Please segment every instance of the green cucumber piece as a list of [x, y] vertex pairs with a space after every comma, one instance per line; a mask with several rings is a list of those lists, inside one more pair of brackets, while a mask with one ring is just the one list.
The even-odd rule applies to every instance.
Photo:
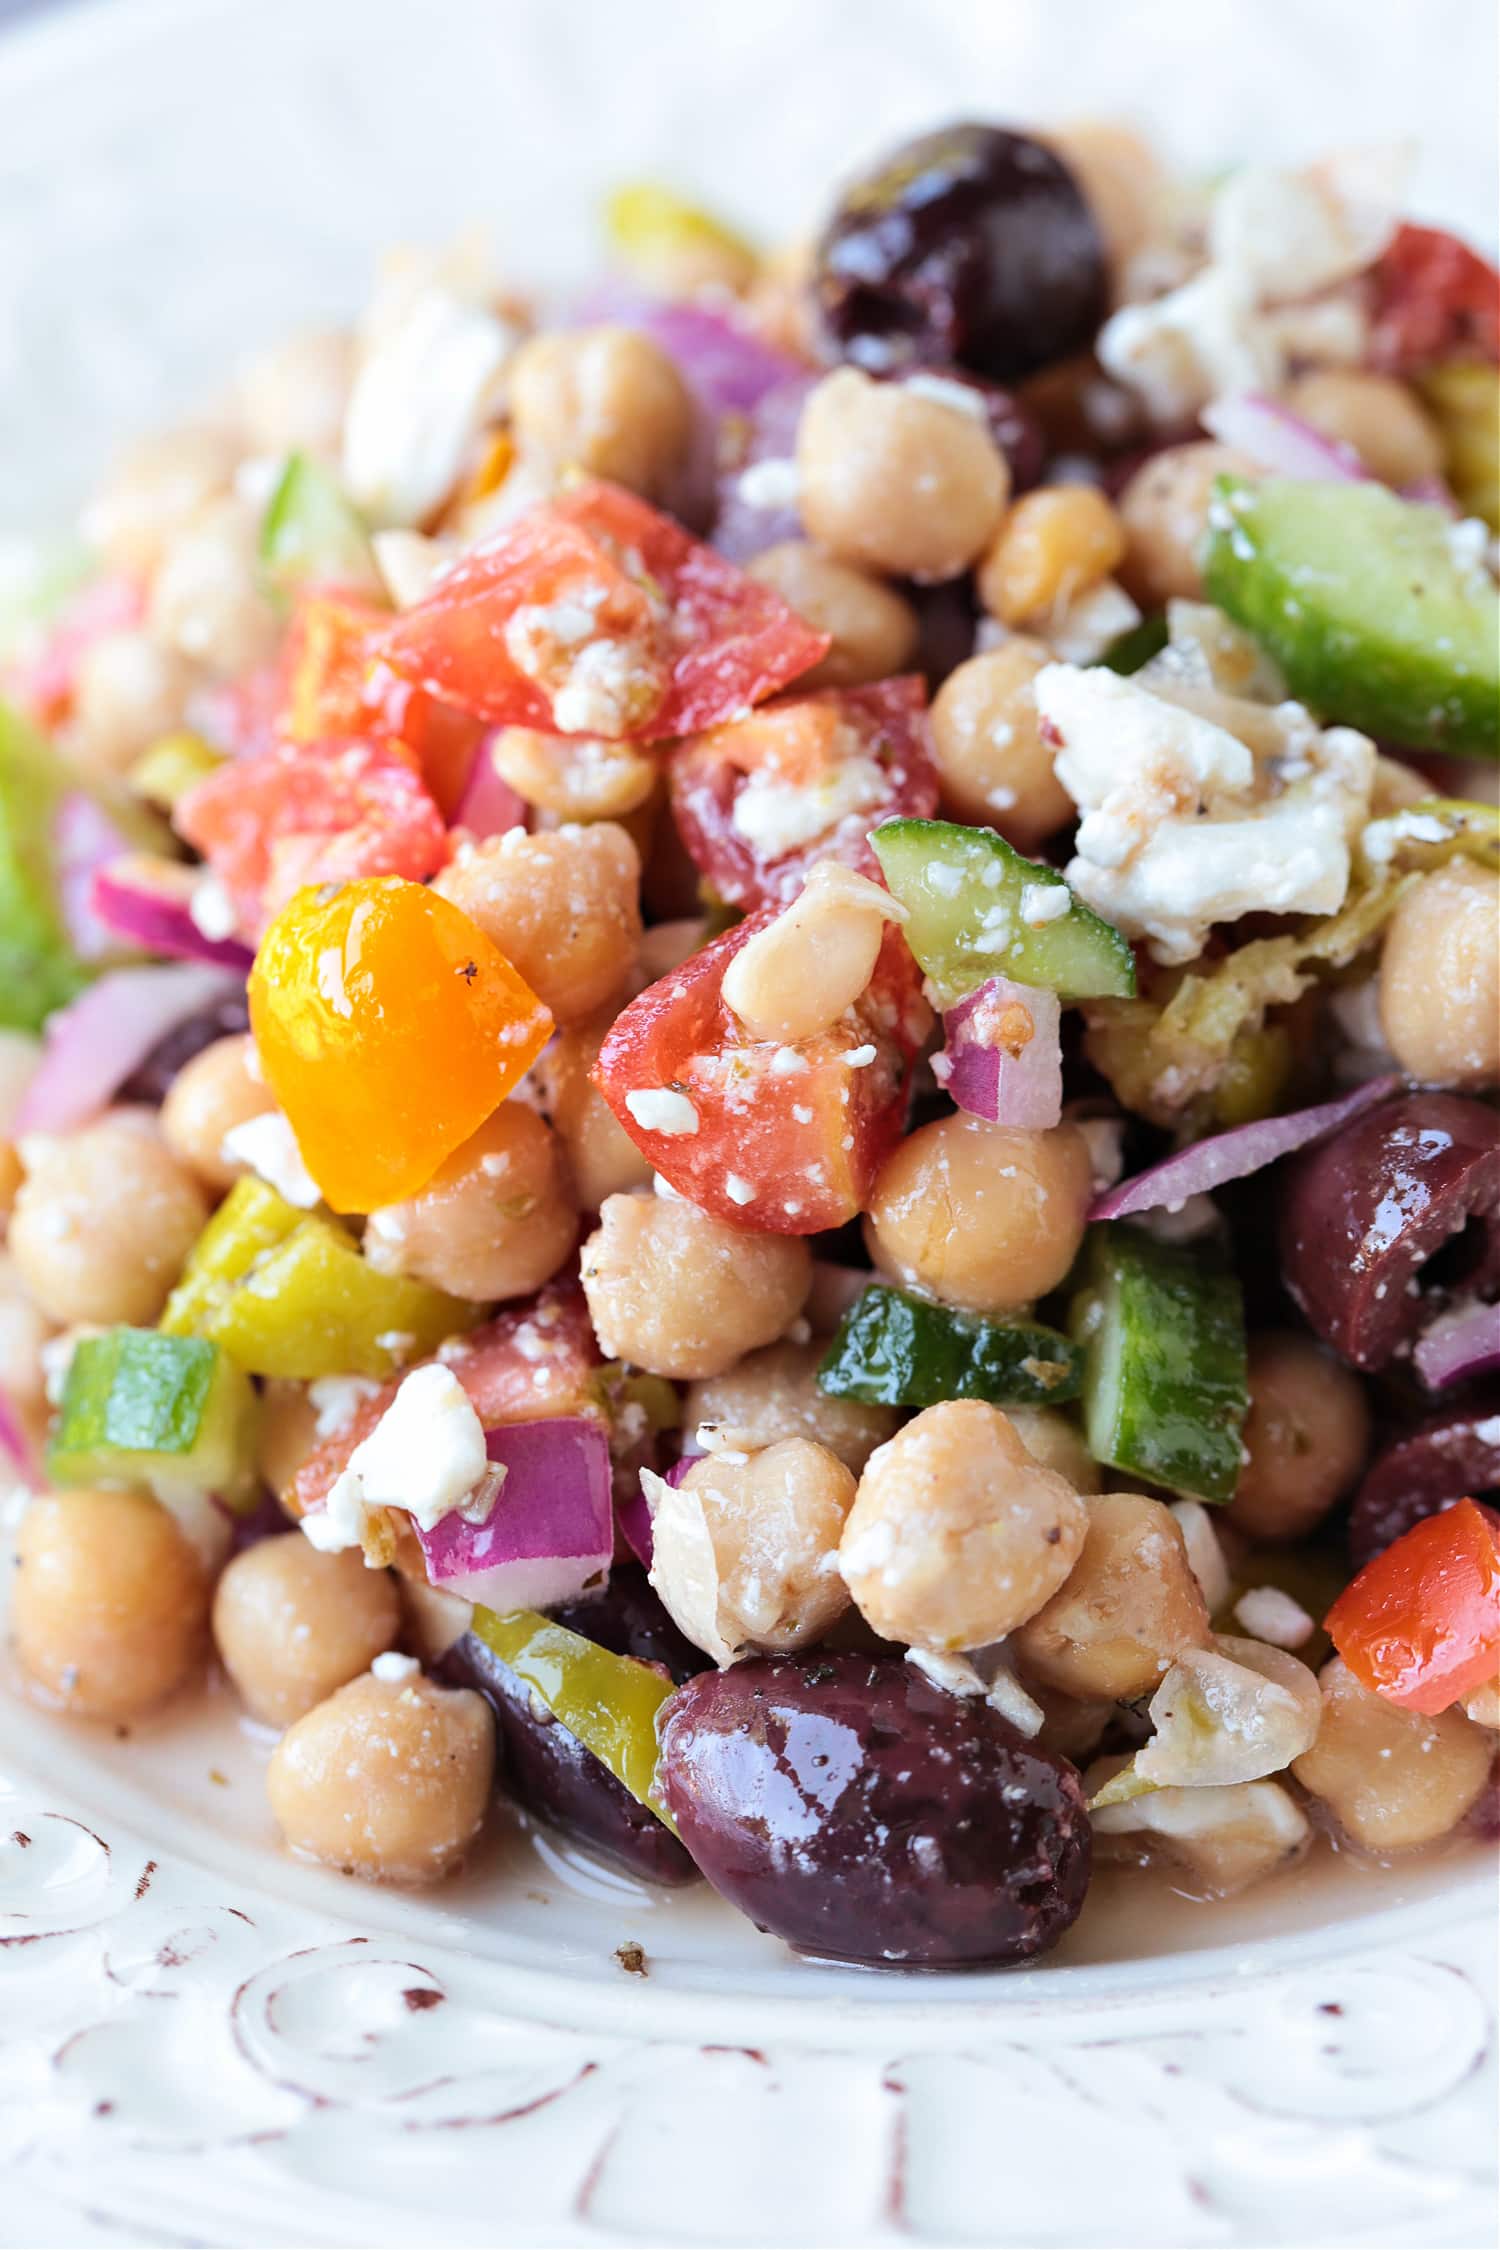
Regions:
[[54, 1010], [76, 997], [90, 978], [68, 938], [56, 896], [53, 821], [66, 778], [45, 739], [12, 709], [0, 703], [0, 1027], [36, 1032]]
[[291, 454], [262, 517], [259, 556], [267, 576], [281, 590], [289, 593], [314, 585], [378, 593], [383, 585], [366, 525], [332, 472], [306, 453]]
[[1343, 722], [1410, 750], [1500, 756], [1500, 598], [1478, 565], [1465, 569], [1453, 552], [1450, 521], [1438, 508], [1406, 502], [1376, 483], [1327, 484], [1276, 479], [1253, 485], [1220, 478], [1206, 554], [1205, 583], [1210, 597], [1278, 662], [1292, 691], [1326, 720]]
[[1168, 646], [1169, 638], [1168, 620], [1164, 612], [1155, 612], [1144, 617], [1134, 626], [1127, 629], [1112, 640], [1099, 659], [1101, 665], [1122, 676], [1130, 676], [1141, 670], [1150, 660]]
[[[1057, 870], [1024, 857], [995, 831], [944, 821], [900, 818], [883, 823], [870, 838], [891, 892], [908, 911], [903, 934], [946, 1007], [996, 975], [1056, 991], [1062, 998], [1133, 997], [1136, 988], [1132, 949], [1119, 931], [1076, 899]], [[1058, 892], [1067, 904], [1054, 920], [1024, 919], [1023, 908], [1036, 905], [1027, 892]]]
[[868, 1403], [923, 1407], [958, 1398], [981, 1399], [1000, 1406], [1057, 1404], [1079, 1395], [1081, 1355], [1065, 1336], [1045, 1325], [1028, 1321], [998, 1322], [967, 1314], [875, 1283], [846, 1311], [832, 1346], [817, 1374], [823, 1392]]
[[1084, 1285], [1071, 1307], [1070, 1332], [1083, 1352], [1082, 1393], [1086, 1437], [1094, 1459], [1168, 1489], [1207, 1501], [1227, 1502], [1234, 1493], [1242, 1465], [1241, 1429], [1248, 1406], [1245, 1328], [1239, 1283], [1232, 1272], [1203, 1252], [1159, 1242], [1139, 1227], [1111, 1223], [1090, 1228]]
[[213, 1494], [231, 1506], [247, 1505], [254, 1496], [253, 1440], [258, 1401], [248, 1378], [217, 1345], [201, 1338], [169, 1336], [158, 1331], [120, 1327], [80, 1340], [72, 1354], [59, 1415], [47, 1456], [48, 1475], [56, 1486], [124, 1485], [165, 1497], [182, 1489]]

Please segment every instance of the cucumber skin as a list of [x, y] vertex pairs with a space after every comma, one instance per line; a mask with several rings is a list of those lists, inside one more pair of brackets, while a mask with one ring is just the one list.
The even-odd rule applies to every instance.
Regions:
[[211, 1342], [122, 1327], [80, 1341], [73, 1355], [57, 1425], [46, 1456], [49, 1476], [58, 1486], [121, 1484], [150, 1491], [175, 1482], [211, 1489], [232, 1508], [244, 1505], [254, 1494], [251, 1460], [256, 1401], [249, 1379]]
[[[1039, 1323], [988, 1321], [873, 1283], [845, 1314], [833, 1344], [818, 1372], [819, 1386], [830, 1395], [873, 1404], [925, 1407], [956, 1399], [978, 1399], [1000, 1406], [1060, 1404], [1079, 1395], [1082, 1356], [1064, 1335]], [[1027, 1360], [1058, 1369], [1054, 1380], [1027, 1370]]]
[[[1473, 596], [1486, 614], [1458, 638], [1472, 643], [1469, 662], [1435, 645], [1448, 634], [1441, 614], [1449, 602], [1467, 607], [1456, 570], [1441, 547], [1447, 522], [1436, 510], [1406, 503], [1376, 484], [1303, 486], [1274, 481], [1254, 486], [1221, 477], [1213, 522], [1203, 571], [1208, 597], [1280, 663], [1292, 691], [1327, 721], [1350, 725], [1396, 746], [1418, 750], [1500, 757], [1500, 597]], [[1285, 534], [1289, 503], [1293, 530], [1313, 497], [1326, 514], [1338, 509], [1348, 521], [1347, 549], [1352, 577], [1330, 593], [1297, 581], [1299, 569], [1327, 574], [1331, 556], [1322, 543], [1312, 558], [1298, 558]], [[1427, 637], [1410, 628], [1425, 621], [1422, 598], [1410, 591], [1424, 565], [1438, 571], [1436, 621]], [[1388, 559], [1396, 600], [1379, 579]], [[1381, 611], [1359, 613], [1372, 594]], [[1376, 556], [1373, 580], [1367, 575], [1367, 556]]]

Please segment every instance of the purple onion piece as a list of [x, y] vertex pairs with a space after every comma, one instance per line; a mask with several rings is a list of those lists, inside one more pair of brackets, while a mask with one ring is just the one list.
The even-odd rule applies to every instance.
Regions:
[[99, 910], [95, 895], [96, 877], [103, 868], [129, 850], [129, 841], [114, 821], [83, 791], [68, 791], [59, 801], [53, 823], [55, 877], [63, 919], [75, 951], [83, 961], [99, 961], [117, 949], [117, 933]]
[[1246, 454], [1275, 476], [1300, 481], [1371, 481], [1370, 474], [1353, 446], [1330, 438], [1282, 404], [1258, 393], [1246, 392], [1217, 399], [1203, 410], [1200, 421], [1213, 438]]
[[1092, 1221], [1112, 1219], [1179, 1204], [1196, 1195], [1250, 1175], [1336, 1131], [1385, 1100], [1401, 1085], [1399, 1077], [1389, 1075], [1367, 1082], [1348, 1096], [1283, 1116], [1258, 1120], [1191, 1144], [1135, 1177], [1121, 1182], [1098, 1199], [1087, 1214]]
[[1057, 993], [995, 976], [944, 1014], [945, 1050], [933, 1060], [934, 1075], [959, 1107], [987, 1121], [1033, 1130], [1047, 1130], [1060, 1122], [1063, 1092], [1059, 1000]]
[[462, 828], [477, 840], [492, 837], [526, 825], [527, 806], [517, 791], [502, 777], [494, 763], [492, 752], [494, 736], [487, 733], [480, 742], [463, 793], [453, 817], [453, 826]]
[[8, 1459], [21, 1483], [34, 1488], [41, 1483], [40, 1467], [33, 1445], [16, 1409], [4, 1392], [0, 1389], [0, 1454]]
[[1425, 1387], [1434, 1391], [1500, 1368], [1500, 1306], [1475, 1297], [1446, 1308], [1428, 1326], [1413, 1348], [1413, 1366]]
[[[801, 522], [791, 487], [794, 475], [797, 433], [804, 402], [819, 377], [812, 371], [798, 371], [760, 398], [737, 437], [726, 424], [725, 455], [719, 469], [710, 543], [732, 561], [743, 562], [777, 544], [803, 537]], [[767, 469], [769, 464], [783, 465], [758, 478], [748, 472]]]
[[607, 1576], [613, 1554], [614, 1534], [608, 1437], [599, 1422], [579, 1415], [503, 1425], [486, 1433], [488, 1458], [507, 1472], [489, 1514], [477, 1524], [456, 1513], [445, 1517], [431, 1530], [416, 1527], [431, 1584], [499, 1612], [520, 1608], [544, 1609], [578, 1595], [586, 1586]]
[[242, 980], [223, 970], [203, 964], [180, 962], [107, 972], [48, 1022], [44, 1055], [23, 1096], [15, 1122], [15, 1132], [64, 1132], [98, 1113], [176, 1025], [242, 989]]
[[111, 936], [170, 959], [209, 963], [247, 976], [253, 961], [253, 949], [236, 937], [210, 938], [197, 926], [190, 909], [197, 874], [177, 863], [128, 853], [96, 868], [91, 876], [91, 912]]

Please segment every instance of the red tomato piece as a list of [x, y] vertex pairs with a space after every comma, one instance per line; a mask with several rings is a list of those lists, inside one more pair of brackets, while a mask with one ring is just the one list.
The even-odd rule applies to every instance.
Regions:
[[391, 622], [390, 614], [351, 596], [321, 593], [302, 599], [287, 640], [279, 731], [287, 740], [306, 746], [333, 741], [366, 740], [407, 751], [444, 814], [451, 819], [467, 784], [483, 731], [478, 722], [398, 676], [384, 660], [380, 647]]
[[[780, 911], [768, 906], [708, 946], [635, 999], [618, 1018], [601, 1046], [594, 1077], [620, 1124], [663, 1178], [690, 1200], [727, 1223], [756, 1231], [803, 1235], [838, 1227], [865, 1208], [875, 1174], [903, 1131], [911, 1062], [932, 1023], [918, 970], [898, 929], [888, 928], [869, 989], [832, 1029], [793, 1047], [754, 1039], [722, 999], [722, 983], [729, 960]], [[654, 1130], [632, 1111], [631, 1098], [665, 1090], [686, 1095], [699, 1122], [691, 1132]]]
[[925, 684], [917, 676], [904, 676], [870, 686], [790, 697], [700, 735], [672, 754], [669, 781], [674, 814], [687, 851], [719, 896], [745, 908], [794, 897], [816, 859], [833, 858], [880, 879], [867, 835], [884, 820], [898, 816], [926, 818], [937, 809], [938, 785], [928, 737]]
[[815, 664], [831, 644], [805, 624], [773, 590], [751, 579], [664, 515], [619, 487], [592, 481], [534, 508], [446, 573], [429, 597], [388, 626], [382, 649], [394, 672], [487, 722], [614, 739], [653, 739], [700, 729], [748, 709]]
[[1397, 1706], [1430, 1715], [1443, 1711], [1500, 1672], [1500, 1519], [1467, 1497], [1439, 1513], [1424, 1518], [1364, 1567], [1330, 1610], [1325, 1626], [1343, 1659], [1361, 1682]]
[[1371, 359], [1393, 373], [1414, 372], [1450, 359], [1500, 360], [1500, 276], [1489, 262], [1457, 238], [1442, 230], [1403, 224], [1373, 270], [1375, 304]]
[[449, 847], [443, 818], [408, 757], [394, 749], [358, 742], [303, 749], [286, 743], [223, 766], [192, 788], [173, 813], [178, 832], [204, 855], [232, 895], [244, 934], [256, 938], [282, 906], [303, 886], [385, 874], [423, 881], [445, 864]]
[[116, 632], [130, 629], [140, 624], [145, 604], [144, 587], [136, 580], [118, 576], [95, 579], [78, 590], [50, 623], [35, 655], [8, 670], [0, 681], [0, 688], [45, 729], [58, 725], [71, 714], [81, 660], [99, 639]]

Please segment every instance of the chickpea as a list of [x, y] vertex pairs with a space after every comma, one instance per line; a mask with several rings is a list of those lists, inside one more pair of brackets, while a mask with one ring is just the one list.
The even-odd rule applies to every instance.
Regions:
[[1418, 1080], [1469, 1087], [1486, 1085], [1500, 1076], [1500, 946], [1497, 942], [1497, 892], [1494, 874], [1466, 859], [1455, 859], [1430, 873], [1400, 901], [1388, 924], [1379, 969], [1380, 1018], [1385, 1040], [1401, 1067]]
[[562, 1026], [579, 1021], [616, 993], [633, 966], [641, 938], [639, 853], [628, 835], [616, 823], [604, 821], [533, 836], [517, 829], [460, 852], [433, 886], [465, 911], [501, 950]]
[[773, 587], [810, 626], [831, 636], [833, 647], [798, 683], [804, 689], [857, 686], [878, 681], [907, 668], [915, 657], [919, 635], [918, 618], [910, 603], [878, 579], [822, 553], [807, 543], [789, 540], [765, 550], [746, 565], [748, 575]]
[[810, 1439], [834, 1455], [857, 1477], [874, 1449], [894, 1433], [897, 1417], [892, 1409], [828, 1395], [817, 1386], [817, 1371], [826, 1352], [826, 1344], [812, 1339], [804, 1345], [784, 1340], [749, 1354], [723, 1374], [691, 1383], [684, 1400], [683, 1427], [689, 1433], [706, 1424], [716, 1429], [724, 1446], [755, 1452], [795, 1437]]
[[1088, 485], [1060, 485], [1036, 489], [1020, 497], [1009, 509], [975, 576], [983, 605], [1005, 625], [1014, 626], [1066, 608], [1076, 597], [1111, 575], [1124, 558], [1127, 543], [1123, 524], [1106, 495]]
[[220, 1578], [213, 1602], [212, 1630], [219, 1657], [251, 1716], [269, 1725], [287, 1727], [367, 1668], [396, 1641], [402, 1616], [395, 1586], [388, 1572], [367, 1569], [358, 1551], [319, 1553], [299, 1531], [293, 1530], [251, 1545], [229, 1563]]
[[792, 1044], [812, 1038], [834, 1026], [870, 985], [888, 922], [897, 911], [888, 891], [835, 861], [820, 861], [813, 867], [799, 896], [731, 958], [721, 986], [724, 1002], [756, 1039]]
[[856, 1491], [854, 1476], [830, 1451], [803, 1437], [791, 1437], [753, 1454], [708, 1456], [693, 1465], [678, 1487], [655, 1481], [651, 1582], [682, 1631], [721, 1666], [746, 1650], [789, 1651], [819, 1639], [848, 1606], [849, 1594], [832, 1563]]
[[116, 1720], [131, 1718], [166, 1698], [183, 1684], [203, 1654], [209, 1592], [200, 1560], [172, 1517], [156, 1500], [135, 1493], [77, 1490], [37, 1495], [27, 1506], [18, 1533], [11, 1620], [18, 1662], [43, 1699], [79, 1717]]
[[275, 1107], [274, 1098], [260, 1075], [252, 1038], [244, 1033], [217, 1040], [186, 1063], [171, 1083], [159, 1114], [160, 1132], [170, 1151], [211, 1191], [225, 1191], [248, 1167], [223, 1156], [224, 1137], [236, 1126]]
[[799, 1312], [811, 1285], [811, 1252], [802, 1238], [759, 1234], [728, 1226], [683, 1199], [638, 1194], [609, 1196], [601, 1208], [599, 1226], [584, 1245], [580, 1275], [600, 1346], [608, 1357], [626, 1359], [650, 1373], [685, 1380], [722, 1374], [747, 1352], [779, 1338]]
[[995, 1125], [960, 1112], [920, 1128], [901, 1143], [877, 1175], [866, 1223], [866, 1238], [876, 1265], [899, 1282], [964, 1309], [985, 1313], [1012, 1311], [1055, 1288], [1069, 1271], [1081, 1243], [1092, 1188], [1088, 1144], [1076, 1125], [1038, 1132]]
[[1181, 1530], [1166, 1505], [1133, 1493], [1108, 1493], [1094, 1500], [1088, 1511], [1088, 1527], [1081, 1556], [1062, 1589], [1018, 1630], [1015, 1649], [1027, 1672], [1045, 1686], [1086, 1699], [1132, 1699], [1154, 1692], [1174, 1658], [1187, 1648], [1209, 1645], [1209, 1621], [1205, 1602], [1189, 1562]]
[[1204, 440], [1164, 449], [1147, 460], [1126, 485], [1117, 503], [1129, 545], [1121, 575], [1127, 589], [1144, 608], [1160, 608], [1169, 598], [1203, 599], [1202, 554], [1216, 478], [1221, 475], [1255, 476], [1255, 463], [1232, 448]]
[[1455, 1708], [1431, 1717], [1399, 1708], [1362, 1685], [1339, 1657], [1333, 1657], [1318, 1675], [1323, 1711], [1315, 1742], [1292, 1763], [1292, 1773], [1307, 1791], [1327, 1804], [1351, 1842], [1380, 1853], [1412, 1849], [1448, 1834], [1474, 1806], [1488, 1780], [1493, 1750], [1489, 1735]]
[[620, 818], [639, 809], [655, 791], [661, 771], [657, 760], [633, 744], [585, 736], [560, 737], [521, 727], [499, 729], [490, 752], [496, 770], [527, 803], [569, 823]]
[[227, 427], [191, 425], [140, 440], [119, 461], [83, 514], [83, 535], [108, 568], [132, 575], [148, 575], [158, 566], [170, 542], [212, 501], [229, 489], [241, 452], [239, 441]]
[[1059, 1409], [1034, 1407], [1015, 1407], [1006, 1409], [1013, 1428], [1033, 1458], [1062, 1477], [1081, 1495], [1093, 1495], [1101, 1491], [1101, 1472], [1088, 1449], [1081, 1430]]
[[267, 1776], [271, 1810], [291, 1848], [369, 1880], [417, 1885], [437, 1882], [456, 1865], [482, 1825], [496, 1762], [494, 1723], [485, 1701], [470, 1689], [446, 1689], [423, 1678], [387, 1682], [367, 1674], [353, 1680], [293, 1723], [274, 1750]]
[[581, 1209], [599, 1210], [609, 1196], [651, 1185], [652, 1166], [623, 1129], [594, 1083], [592, 1073], [603, 1040], [615, 1019], [616, 1007], [608, 1002], [603, 1009], [556, 1034], [535, 1067], [538, 1084], [553, 1128], [566, 1153]]
[[633, 330], [609, 325], [587, 329], [550, 331], [533, 336], [517, 353], [508, 376], [513, 434], [522, 452], [558, 470], [573, 467], [620, 484], [648, 499], [662, 499], [683, 467], [693, 438], [694, 414], [691, 398], [672, 360], [652, 339]]
[[318, 1410], [306, 1383], [274, 1378], [263, 1385], [256, 1437], [256, 1465], [259, 1476], [279, 1500], [285, 1500], [297, 1472], [321, 1440]]
[[1042, 738], [1034, 691], [1035, 676], [1054, 659], [1051, 650], [1035, 639], [1014, 635], [997, 648], [972, 657], [955, 668], [938, 693], [931, 711], [931, 731], [944, 815], [960, 821], [994, 826], [1019, 849], [1028, 852], [1076, 816], [1073, 801], [1054, 773], [1055, 751]]
[[1375, 758], [1371, 797], [1371, 817], [1380, 818], [1422, 802], [1431, 796], [1431, 784], [1419, 771], [1389, 756], [1381, 754]]
[[869, 1458], [840, 1545], [840, 1566], [859, 1611], [878, 1632], [894, 1640], [937, 1650], [968, 1650], [1005, 1637], [1041, 1608], [1062, 1586], [1082, 1552], [1089, 1518], [1082, 1502], [1064, 1480], [1033, 1459], [1003, 1412], [979, 1400], [949, 1402], [924, 1410]]
[[1321, 1521], [1359, 1475], [1370, 1443], [1370, 1417], [1362, 1380], [1306, 1336], [1295, 1333], [1266, 1333], [1251, 1338], [1248, 1356], [1249, 1410], [1241, 1438], [1247, 1456], [1226, 1518], [1254, 1540], [1291, 1540], [1303, 1537]]
[[998, 526], [1009, 490], [1009, 470], [981, 417], [897, 383], [881, 383], [847, 365], [824, 378], [804, 404], [797, 440], [801, 516], [809, 535], [841, 562], [923, 582], [939, 582], [959, 576], [986, 549]]
[[1111, 270], [1118, 276], [1137, 252], [1145, 247], [1155, 231], [1167, 188], [1160, 159], [1144, 138], [1130, 128], [1109, 120], [1079, 120], [1043, 136], [1076, 177], [1103, 237]]
[[181, 725], [194, 672], [186, 658], [139, 630], [123, 630], [101, 636], [82, 652], [76, 672], [70, 746], [77, 759], [91, 771], [107, 776], [122, 775], [150, 744]]
[[157, 1133], [154, 1120], [145, 1113], [119, 1109], [72, 1133], [26, 1141], [23, 1151], [28, 1173], [16, 1199], [7, 1239], [16, 1270], [43, 1312], [63, 1326], [81, 1323], [149, 1325], [155, 1322], [209, 1211], [202, 1191]]
[[561, 1146], [550, 1126], [520, 1101], [507, 1101], [448, 1158], [417, 1196], [370, 1213], [365, 1240], [365, 1258], [376, 1271], [403, 1274], [477, 1303], [529, 1295], [554, 1273], [575, 1245], [578, 1218], [566, 1184]]
[[280, 623], [262, 589], [258, 513], [236, 497], [214, 502], [172, 538], [153, 577], [148, 606], [148, 628], [162, 644], [201, 664], [221, 679], [236, 679], [270, 659], [280, 638]]
[[275, 457], [299, 451], [336, 459], [354, 371], [354, 340], [346, 329], [322, 329], [295, 334], [259, 354], [242, 370], [237, 387], [237, 403], [252, 453]]
[[1329, 438], [1351, 445], [1372, 475], [1397, 488], [1439, 476], [1443, 469], [1443, 449], [1437, 429], [1408, 385], [1390, 376], [1353, 368], [1323, 368], [1304, 373], [1293, 382], [1286, 397], [1291, 410]]
[[658, 981], [684, 962], [707, 941], [707, 925], [703, 916], [678, 918], [656, 923], [643, 933], [637, 968], [640, 989]]

